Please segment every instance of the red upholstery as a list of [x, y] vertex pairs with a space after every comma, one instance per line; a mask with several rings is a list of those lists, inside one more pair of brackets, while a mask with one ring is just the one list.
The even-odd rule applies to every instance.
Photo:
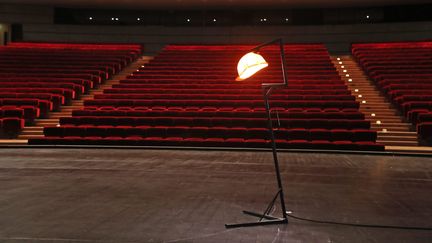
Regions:
[[[236, 75], [235, 67], [239, 58], [253, 46], [245, 45], [213, 45], [209, 46], [179, 45], [169, 45], [149, 63], [101, 94], [95, 95], [94, 100], [86, 100], [84, 109], [73, 111], [72, 117], [60, 119], [60, 127], [46, 127], [44, 131], [46, 138], [31, 140], [33, 144], [102, 144], [160, 146], [223, 147], [235, 147], [260, 148], [269, 146], [269, 135], [261, 88], [261, 82], [280, 82], [281, 78], [280, 66], [273, 65], [246, 82], [233, 82]], [[347, 149], [383, 150], [383, 146], [375, 143], [376, 132], [369, 130], [370, 125], [358, 109], [359, 105], [338, 74], [325, 47], [320, 44], [286, 45], [289, 85], [286, 89], [276, 90], [270, 97], [275, 134], [280, 148]], [[268, 62], [276, 63], [280, 62], [277, 49], [270, 47], [262, 52]], [[364, 146], [359, 142], [370, 142], [371, 146]]]
[[7, 117], [3, 118], [0, 118], [0, 135], [1, 137], [12, 138], [16, 137], [18, 133], [24, 126], [24, 119], [15, 117]]

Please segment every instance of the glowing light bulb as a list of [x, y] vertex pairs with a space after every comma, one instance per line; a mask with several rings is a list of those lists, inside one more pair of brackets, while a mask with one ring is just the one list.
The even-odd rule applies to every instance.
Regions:
[[344, 76], [348, 77], [351, 75], [347, 74]]
[[381, 122], [382, 121], [378, 120], [377, 119], [376, 124], [381, 124]]
[[353, 91], [358, 92], [359, 92], [359, 89], [356, 89]]
[[344, 63], [340, 61], [339, 64], [343, 64]]
[[361, 94], [357, 96], [360, 98], [363, 96]]
[[340, 61], [341, 60], [338, 56], [337, 60]]
[[382, 131], [383, 132], [387, 132], [387, 129], [383, 128]]
[[346, 71], [348, 70], [343, 70], [344, 73], [348, 72]]
[[268, 64], [262, 56], [258, 54], [253, 52], [246, 53], [239, 61], [237, 66], [237, 70], [239, 75], [236, 79], [236, 81], [241, 81], [246, 79], [250, 77], [262, 69], [267, 67], [269, 65]]
[[342, 64], [341, 68], [345, 68]]
[[377, 115], [374, 113], [372, 113], [371, 116], [374, 117]]
[[364, 100], [361, 102], [364, 104], [367, 102]]
[[348, 82], [352, 82], [353, 80], [352, 79], [348, 79]]

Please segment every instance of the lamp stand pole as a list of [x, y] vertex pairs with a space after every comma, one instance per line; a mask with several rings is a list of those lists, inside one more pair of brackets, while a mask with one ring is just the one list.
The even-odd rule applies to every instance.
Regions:
[[[275, 224], [287, 224], [288, 222], [287, 214], [285, 205], [283, 188], [281, 180], [278, 158], [277, 154], [276, 145], [272, 122], [271, 117], [269, 101], [269, 97], [273, 89], [276, 88], [286, 86], [283, 84], [263, 84], [262, 88], [266, 111], [267, 117], [267, 124], [270, 135], [271, 141], [273, 158], [276, 176], [278, 187], [278, 191], [270, 202], [267, 207], [263, 213], [258, 213], [250, 211], [243, 211], [244, 214], [246, 214], [260, 218], [255, 222], [251, 222], [232, 224], [225, 224], [226, 229], [227, 228], [246, 227], [255, 226]], [[282, 214], [282, 218], [270, 215], [270, 213], [273, 208], [276, 201], [279, 196], [281, 206]]]

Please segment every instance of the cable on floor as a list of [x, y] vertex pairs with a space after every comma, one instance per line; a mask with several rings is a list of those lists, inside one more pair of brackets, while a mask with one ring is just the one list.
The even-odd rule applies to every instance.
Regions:
[[354, 223], [345, 223], [332, 221], [320, 220], [311, 219], [299, 217], [291, 214], [287, 212], [287, 217], [293, 218], [298, 220], [311, 222], [315, 223], [326, 224], [330, 224], [346, 226], [359, 227], [380, 228], [398, 229], [405, 230], [417, 230], [428, 231], [432, 230], [432, 227], [427, 227], [407, 226], [387, 225], [364, 224]]

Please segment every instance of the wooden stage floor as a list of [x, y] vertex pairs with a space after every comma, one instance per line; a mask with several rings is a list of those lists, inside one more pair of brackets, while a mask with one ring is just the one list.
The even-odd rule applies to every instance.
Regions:
[[[262, 211], [277, 190], [271, 152], [198, 151], [182, 150], [90, 149], [2, 148], [0, 158], [0, 242], [35, 242], [39, 243], [66, 242], [76, 243], [123, 242], [211, 242], [220, 243], [243, 242], [295, 243], [302, 242], [432, 242], [432, 231], [383, 228], [370, 228], [314, 223], [290, 218], [288, 225], [277, 225], [248, 228], [225, 229], [223, 224], [254, 220], [241, 214], [242, 209]], [[432, 227], [432, 157], [311, 153], [285, 153], [279, 153], [287, 208], [297, 216], [313, 219], [366, 224]], [[281, 213], [278, 203], [274, 214]]]

